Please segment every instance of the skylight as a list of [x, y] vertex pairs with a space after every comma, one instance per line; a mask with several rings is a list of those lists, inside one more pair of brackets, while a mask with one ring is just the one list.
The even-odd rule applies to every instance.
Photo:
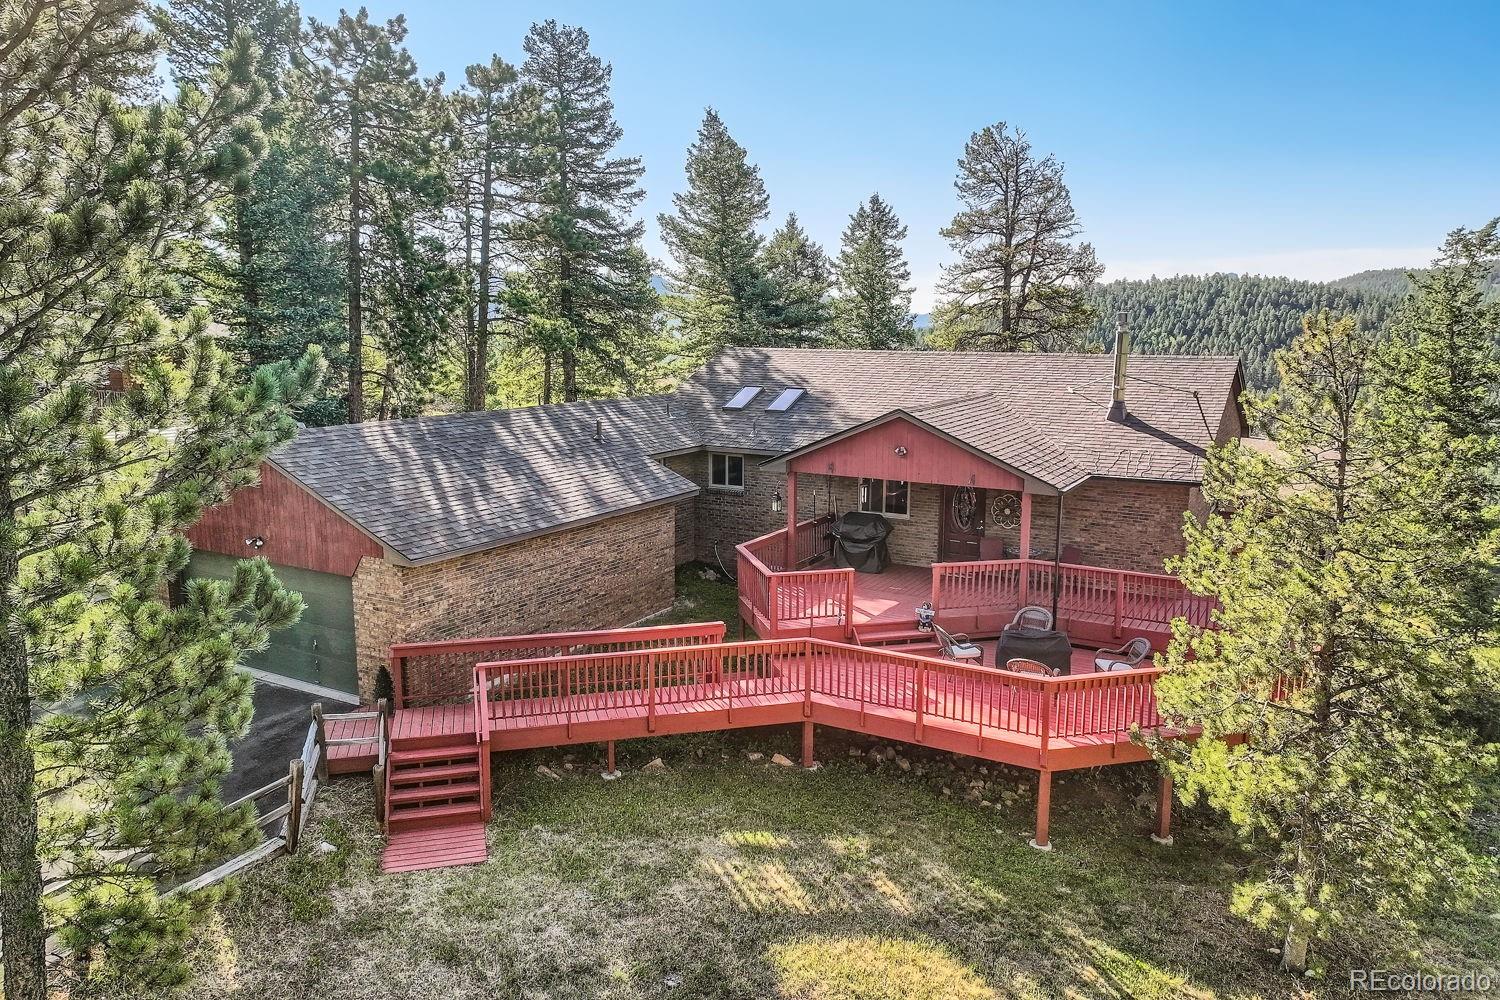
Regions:
[[762, 386], [747, 386], [740, 389], [723, 407], [727, 410], [742, 410], [762, 391]]
[[804, 395], [806, 390], [802, 388], [786, 388], [766, 407], [768, 412], [785, 412]]

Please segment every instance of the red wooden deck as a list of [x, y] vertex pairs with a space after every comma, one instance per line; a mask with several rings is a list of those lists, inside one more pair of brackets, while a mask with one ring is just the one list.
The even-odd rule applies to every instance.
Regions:
[[[325, 747], [327, 770], [329, 774], [346, 774], [368, 772], [377, 760], [378, 750], [373, 742], [365, 744], [345, 745], [329, 745]], [[331, 741], [350, 739], [373, 738], [376, 734], [376, 721], [372, 719], [344, 720], [333, 719], [326, 722], [326, 737]]]
[[[1018, 674], [875, 647], [860, 647], [819, 640], [773, 640], [480, 664], [477, 702], [492, 750], [545, 746], [808, 721], [1047, 771], [1149, 759], [1149, 753], [1131, 740], [1132, 729], [1161, 727], [1154, 700], [1155, 667], [1110, 674], [1093, 674], [1090, 651], [1075, 651], [1081, 673], [1055, 678]], [[475, 705], [438, 706], [408, 720], [399, 712], [395, 733], [454, 733], [475, 728]]]
[[1215, 603], [1209, 596], [1191, 594], [1182, 582], [1168, 575], [1030, 559], [938, 563], [925, 567], [895, 565], [876, 575], [827, 566], [827, 518], [799, 523], [794, 530], [781, 529], [737, 546], [739, 615], [757, 635], [767, 638], [809, 637], [863, 642], [885, 641], [913, 627], [916, 606], [931, 601], [939, 623], [954, 631], [983, 636], [998, 634], [1019, 608], [1028, 605], [1057, 606], [1057, 626], [1082, 643], [1113, 644], [1138, 635], [1147, 638], [1158, 651], [1171, 639], [1173, 621], [1181, 617], [1198, 626], [1211, 626]]
[[[1092, 649], [1074, 649], [1074, 674], [1062, 677], [1030, 675], [937, 659], [924, 647], [908, 653], [889, 646], [860, 646], [820, 639], [802, 638], [628, 648], [477, 663], [468, 702], [398, 708], [390, 728], [390, 754], [385, 776], [387, 829], [393, 834], [384, 865], [391, 872], [483, 861], [482, 822], [491, 814], [489, 762], [494, 751], [598, 742], [612, 744], [620, 739], [802, 722], [805, 759], [811, 761], [813, 725], [824, 725], [1038, 770], [1038, 846], [1045, 846], [1051, 773], [1057, 771], [1151, 759], [1134, 737], [1143, 730], [1191, 739], [1196, 733], [1171, 730], [1157, 713], [1153, 690], [1158, 668], [1097, 674], [1092, 667]], [[872, 600], [896, 607], [915, 574], [896, 574], [893, 587]], [[872, 621], [887, 609], [871, 604]]]
[[895, 564], [878, 574], [856, 574], [854, 578], [854, 600], [851, 621], [856, 634], [878, 634], [890, 630], [908, 630], [915, 627], [915, 608], [930, 599], [932, 574], [930, 567]]

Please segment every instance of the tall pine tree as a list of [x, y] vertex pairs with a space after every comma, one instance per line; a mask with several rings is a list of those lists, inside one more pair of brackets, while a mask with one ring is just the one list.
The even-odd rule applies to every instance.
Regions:
[[941, 232], [959, 258], [945, 269], [940, 289], [943, 297], [936, 312], [937, 336], [945, 346], [999, 351], [1076, 349], [1095, 317], [1085, 294], [1103, 273], [1090, 244], [1076, 242], [1082, 230], [1063, 179], [1063, 166], [1053, 156], [1036, 159], [1024, 133], [1001, 122], [975, 133], [966, 144], [955, 185], [963, 208]]
[[[183, 530], [234, 487], [250, 483], [264, 454], [295, 430], [290, 414], [318, 374], [316, 360], [264, 369], [247, 380], [206, 330], [206, 313], [172, 311], [184, 291], [173, 279], [173, 250], [204, 230], [210, 206], [241, 181], [262, 146], [256, 120], [265, 95], [249, 35], [241, 35], [204, 92], [187, 83], [172, 102], [125, 103], [112, 96], [145, 90], [139, 59], [152, 45], [136, 28], [144, 14], [142, 3], [102, 2], [54, 8], [0, 5], [5, 85], [0, 90], [0, 385], [0, 911], [6, 998], [32, 1000], [123, 980], [152, 994], [182, 981], [182, 938], [202, 899], [161, 896], [159, 888], [244, 846], [255, 830], [246, 810], [225, 811], [216, 784], [230, 766], [228, 743], [243, 733], [250, 715], [250, 683], [235, 663], [299, 613], [300, 601], [277, 585], [265, 562], [245, 563], [231, 583], [195, 582], [181, 607], [166, 608], [158, 595], [189, 558]], [[124, 379], [123, 393], [99, 393], [113, 372]], [[49, 939], [66, 954], [55, 966], [45, 961]]]
[[764, 240], [755, 228], [769, 215], [769, 200], [757, 168], [748, 162], [746, 150], [733, 139], [717, 113], [710, 107], [686, 156], [687, 189], [673, 196], [675, 213], [658, 215], [662, 236], [676, 264], [669, 274], [668, 308], [677, 317], [683, 332], [699, 353], [709, 353], [725, 345], [764, 345], [772, 291], [759, 256]]
[[[172, 73], [179, 84], [190, 83], [203, 88], [218, 67], [221, 54], [232, 45], [238, 32], [248, 32], [258, 50], [257, 71], [270, 93], [277, 94], [301, 25], [295, 7], [284, 0], [168, 0], [164, 36], [165, 50]], [[259, 335], [259, 289], [254, 270], [259, 241], [247, 218], [254, 187], [254, 172], [246, 172], [243, 182], [228, 196], [229, 210], [226, 214], [225, 242], [233, 251], [227, 255], [209, 254], [218, 278], [233, 290], [234, 307], [228, 313], [236, 326], [244, 326], [253, 339]]]
[[534, 91], [534, 112], [527, 123], [529, 152], [524, 168], [521, 217], [509, 230], [510, 241], [525, 263], [543, 313], [529, 325], [543, 357], [543, 399], [550, 402], [558, 394], [553, 372], [560, 374], [561, 399], [572, 401], [580, 397], [580, 371], [592, 368], [622, 376], [636, 363], [633, 357], [642, 339], [649, 337], [656, 308], [649, 263], [639, 245], [644, 226], [629, 215], [644, 195], [638, 184], [643, 169], [638, 158], [612, 155], [622, 135], [609, 94], [611, 68], [591, 52], [586, 31], [549, 20], [533, 25], [523, 44], [527, 57], [521, 71], [522, 81]]
[[833, 275], [831, 262], [826, 253], [802, 228], [795, 213], [790, 213], [781, 228], [767, 241], [762, 256], [762, 264], [771, 287], [772, 297], [767, 320], [771, 335], [769, 339], [778, 346], [815, 346], [825, 343], [831, 335]]
[[[1493, 490], [1498, 425], [1491, 389], [1499, 376], [1492, 352], [1497, 313], [1476, 308], [1468, 263], [1460, 263], [1414, 298], [1403, 333], [1380, 344], [1351, 320], [1320, 314], [1279, 358], [1280, 386], [1266, 397], [1246, 399], [1253, 423], [1273, 429], [1277, 451], [1268, 454], [1233, 445], [1212, 452], [1203, 491], [1220, 516], [1187, 525], [1187, 552], [1176, 568], [1193, 589], [1219, 598], [1218, 630], [1181, 628], [1165, 656], [1169, 672], [1158, 684], [1158, 703], [1166, 716], [1203, 729], [1197, 742], [1166, 741], [1160, 748], [1189, 802], [1200, 797], [1232, 818], [1249, 845], [1270, 845], [1270, 864], [1236, 890], [1235, 910], [1281, 935], [1284, 966], [1304, 969], [1312, 941], [1332, 935], [1358, 914], [1403, 921], [1431, 904], [1471, 896], [1485, 866], [1471, 851], [1467, 819], [1498, 761], [1457, 708], [1497, 688], [1496, 664], [1477, 656], [1477, 647], [1493, 624], [1496, 565]], [[1472, 368], [1476, 381], [1441, 360], [1450, 354]]]
[[420, 82], [415, 62], [403, 45], [407, 31], [402, 15], [382, 24], [373, 23], [363, 8], [355, 16], [343, 11], [335, 22], [310, 21], [310, 63], [304, 65], [309, 96], [325, 111], [320, 131], [329, 142], [346, 180], [345, 275], [347, 342], [347, 414], [352, 423], [366, 416], [366, 320], [373, 317], [387, 365], [381, 373], [382, 398], [388, 400], [396, 377], [389, 365], [404, 360], [413, 365], [431, 348], [431, 331], [407, 325], [406, 316], [411, 311], [431, 316], [431, 302], [385, 299], [399, 308], [397, 313], [368, 310], [368, 300], [378, 287], [397, 295], [447, 293], [451, 281], [432, 270], [433, 261], [424, 255], [433, 249], [419, 233], [422, 213], [440, 210], [446, 195], [440, 152], [438, 82]]
[[[195, 276], [216, 318], [230, 328], [232, 349], [242, 363], [252, 366], [300, 356], [308, 346], [319, 345], [332, 363], [343, 359], [343, 262], [326, 237], [338, 228], [344, 190], [339, 170], [326, 143], [308, 140], [319, 134], [317, 115], [290, 74], [291, 56], [301, 42], [301, 20], [295, 5], [284, 0], [170, 0], [164, 33], [165, 53], [176, 80], [205, 86], [238, 32], [247, 31], [260, 53], [256, 70], [272, 96], [260, 115], [267, 148], [261, 161], [219, 205], [223, 226], [214, 228], [196, 260]], [[300, 417], [311, 424], [324, 424], [340, 420], [346, 406], [335, 385], [336, 395], [321, 395], [304, 407]]]
[[908, 231], [891, 208], [876, 192], [854, 212], [842, 235], [842, 244], [837, 266], [838, 296], [834, 304], [836, 334], [841, 346], [864, 349], [896, 349], [915, 346], [916, 338], [911, 306], [910, 270], [900, 246]]
[[530, 112], [527, 94], [519, 87], [517, 70], [496, 54], [488, 63], [468, 66], [465, 86], [451, 98], [458, 137], [457, 209], [462, 219], [465, 264], [469, 279], [463, 343], [464, 403], [469, 411], [486, 408], [492, 358], [491, 332], [501, 298], [499, 285], [506, 255], [502, 242], [506, 226], [518, 207], [519, 170], [525, 154], [525, 123]]

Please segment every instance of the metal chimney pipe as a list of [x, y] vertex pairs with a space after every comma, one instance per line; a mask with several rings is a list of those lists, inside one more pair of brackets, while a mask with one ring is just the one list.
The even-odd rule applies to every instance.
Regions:
[[1129, 349], [1130, 343], [1126, 312], [1122, 311], [1116, 313], [1113, 386], [1112, 401], [1107, 417], [1112, 421], [1123, 421], [1127, 415], [1126, 402], [1126, 383]]

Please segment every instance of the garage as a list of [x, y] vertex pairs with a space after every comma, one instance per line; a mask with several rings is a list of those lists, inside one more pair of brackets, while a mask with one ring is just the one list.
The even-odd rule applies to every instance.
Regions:
[[[272, 632], [267, 650], [247, 656], [245, 667], [350, 694], [357, 694], [358, 684], [355, 649], [354, 610], [350, 577], [273, 564], [273, 569], [282, 585], [302, 595], [306, 608], [300, 620], [290, 628]], [[231, 579], [236, 561], [234, 557], [201, 551], [193, 553], [187, 571], [188, 578]]]

